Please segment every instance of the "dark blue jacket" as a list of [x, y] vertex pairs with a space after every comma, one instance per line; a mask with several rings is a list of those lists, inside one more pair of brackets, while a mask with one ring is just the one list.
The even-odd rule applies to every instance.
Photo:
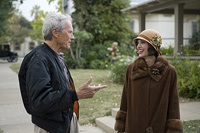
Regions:
[[[20, 89], [24, 105], [27, 112], [32, 115], [32, 122], [38, 126], [51, 133], [66, 133], [70, 125], [70, 120], [72, 116], [73, 110], [73, 105], [74, 101], [78, 100], [77, 96], [75, 91], [71, 89], [65, 77], [63, 69], [60, 63], [56, 53], [46, 44], [42, 44], [35, 48], [30, 53], [26, 55], [23, 61], [18, 75], [19, 79]], [[73, 81], [70, 74], [69, 74], [71, 82]]]

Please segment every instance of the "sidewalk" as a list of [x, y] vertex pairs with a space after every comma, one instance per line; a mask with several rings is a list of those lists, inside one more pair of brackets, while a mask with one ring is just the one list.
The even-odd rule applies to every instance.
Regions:
[[[0, 113], [0, 129], [4, 131], [3, 133], [33, 133], [33, 125], [31, 121], [30, 115], [27, 114], [24, 108], [21, 97], [19, 87], [17, 74], [14, 72], [9, 68], [13, 63], [8, 63], [5, 61], [0, 61]], [[180, 104], [181, 112], [181, 119], [184, 121], [199, 119], [200, 119], [200, 102], [191, 102], [189, 103], [182, 103]], [[100, 129], [95, 127], [89, 126], [80, 126], [80, 133], [105, 133]]]

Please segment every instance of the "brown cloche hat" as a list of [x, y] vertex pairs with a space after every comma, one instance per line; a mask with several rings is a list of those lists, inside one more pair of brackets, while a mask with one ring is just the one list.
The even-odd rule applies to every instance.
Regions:
[[160, 50], [160, 48], [162, 44], [162, 40], [161, 36], [159, 32], [153, 29], [147, 29], [143, 31], [134, 39], [135, 46], [136, 45], [137, 47], [137, 40], [143, 40], [147, 42], [153, 46], [156, 51], [157, 51], [159, 55], [161, 55]]

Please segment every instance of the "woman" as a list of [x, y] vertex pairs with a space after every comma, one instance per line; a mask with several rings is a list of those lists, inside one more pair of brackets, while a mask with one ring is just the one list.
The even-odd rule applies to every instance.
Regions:
[[175, 68], [171, 65], [161, 55], [160, 51], [160, 47], [162, 43], [162, 39], [158, 31], [152, 29], [148, 29], [141, 32], [138, 37], [133, 40], [137, 48], [138, 59], [137, 59], [132, 63], [128, 66], [121, 101], [120, 109], [117, 113], [116, 117], [115, 130], [119, 133], [176, 133], [182, 133], [182, 122], [180, 121], [179, 100], [177, 88], [177, 76]]

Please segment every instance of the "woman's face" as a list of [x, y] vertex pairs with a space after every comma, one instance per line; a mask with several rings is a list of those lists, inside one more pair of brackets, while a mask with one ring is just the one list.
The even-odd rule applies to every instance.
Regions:
[[137, 40], [137, 53], [139, 57], [144, 57], [149, 55], [148, 50], [148, 43], [146, 41], [142, 40]]

